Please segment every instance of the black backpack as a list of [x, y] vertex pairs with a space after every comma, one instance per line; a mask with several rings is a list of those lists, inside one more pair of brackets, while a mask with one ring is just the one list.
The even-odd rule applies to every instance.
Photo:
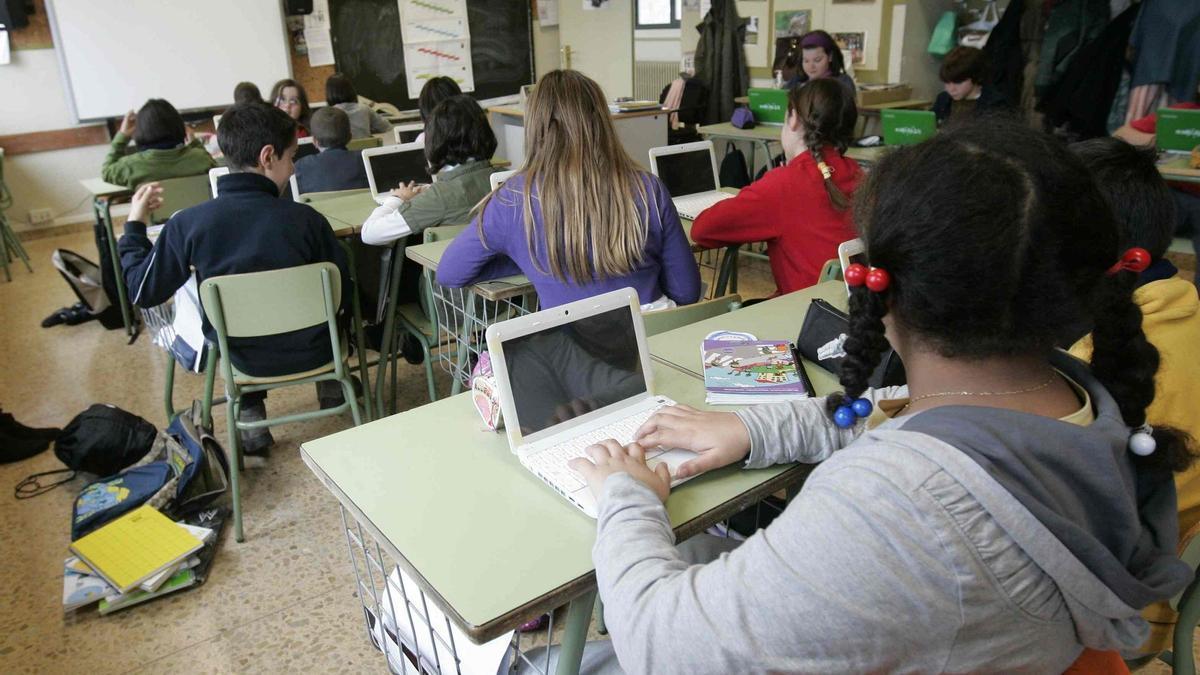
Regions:
[[[55, 442], [54, 450], [57, 457], [68, 468], [35, 474], [21, 481], [16, 488], [16, 498], [21, 499], [37, 496], [73, 479], [78, 471], [108, 477], [140, 461], [150, 450], [158, 433], [154, 425], [140, 417], [109, 404], [94, 404], [72, 419]], [[44, 485], [39, 482], [40, 477], [57, 474], [70, 474], [56, 482]]]
[[721, 187], [744, 188], [751, 183], [745, 155], [730, 142], [721, 164], [719, 174], [720, 183]]

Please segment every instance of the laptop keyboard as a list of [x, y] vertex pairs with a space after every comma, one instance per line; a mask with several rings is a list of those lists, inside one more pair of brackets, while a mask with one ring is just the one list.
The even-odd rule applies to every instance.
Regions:
[[717, 192], [719, 193], [702, 193], [673, 198], [673, 201], [680, 216], [694, 221], [703, 211], [720, 201], [733, 197], [730, 193]]
[[[624, 446], [632, 442], [636, 431], [653, 414], [663, 406], [655, 406], [556, 445], [547, 448], [527, 458], [527, 466], [548, 481], [568, 492], [572, 492], [584, 486], [585, 482], [579, 474], [567, 465], [570, 460], [579, 457], [585, 457], [587, 448], [611, 437]], [[648, 459], [664, 452], [660, 447], [645, 452]]]

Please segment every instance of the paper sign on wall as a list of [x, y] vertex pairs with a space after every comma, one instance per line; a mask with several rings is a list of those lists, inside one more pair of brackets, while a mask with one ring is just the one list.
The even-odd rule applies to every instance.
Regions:
[[444, 76], [453, 79], [465, 93], [474, 91], [473, 68], [471, 58], [469, 25], [465, 0], [399, 0], [400, 19], [404, 45], [407, 86], [411, 97], [415, 98], [425, 82], [434, 77]]
[[8, 65], [11, 61], [11, 55], [9, 39], [9, 34], [2, 23], [0, 25], [0, 65]]

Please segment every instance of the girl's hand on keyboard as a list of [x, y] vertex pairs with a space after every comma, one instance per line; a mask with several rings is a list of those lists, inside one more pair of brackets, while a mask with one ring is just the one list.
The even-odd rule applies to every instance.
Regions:
[[586, 480], [597, 501], [601, 499], [607, 477], [616, 473], [628, 473], [635, 479], [649, 487], [657, 495], [660, 500], [665, 502], [670, 490], [671, 478], [669, 470], [665, 463], [661, 463], [652, 470], [647, 466], [643, 447], [635, 442], [623, 447], [617, 441], [610, 439], [587, 448], [586, 453], [590, 459], [580, 457], [571, 460], [568, 465]]
[[703, 412], [685, 405], [676, 405], [663, 408], [650, 417], [635, 433], [634, 440], [645, 447], [680, 448], [697, 452], [700, 456], [678, 466], [675, 478], [680, 479], [690, 477], [743, 460], [750, 452], [750, 439], [748, 430], [738, 417], [732, 413], [720, 412]]

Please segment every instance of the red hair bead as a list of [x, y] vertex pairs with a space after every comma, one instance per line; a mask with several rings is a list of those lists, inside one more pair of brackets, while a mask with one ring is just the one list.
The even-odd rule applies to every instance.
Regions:
[[866, 276], [865, 282], [868, 289], [873, 292], [883, 292], [890, 286], [890, 276], [888, 272], [881, 268], [874, 268], [873, 266]]
[[844, 270], [843, 275], [847, 285], [851, 287], [856, 287], [864, 284], [868, 275], [868, 271], [866, 267], [859, 263], [852, 263]]
[[1124, 253], [1119, 261], [1113, 264], [1106, 273], [1109, 277], [1123, 271], [1128, 271], [1140, 274], [1150, 266], [1151, 262], [1151, 257], [1149, 253], [1145, 248], [1135, 247], [1129, 249]]

